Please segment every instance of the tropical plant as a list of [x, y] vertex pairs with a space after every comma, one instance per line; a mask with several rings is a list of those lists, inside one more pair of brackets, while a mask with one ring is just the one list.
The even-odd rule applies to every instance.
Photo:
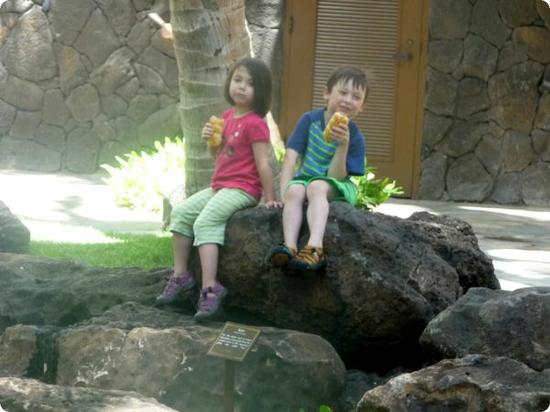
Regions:
[[274, 145], [273, 148], [274, 153], [276, 161], [279, 166], [281, 166], [283, 162], [285, 153], [285, 149], [284, 146], [278, 145]]
[[[319, 412], [333, 412], [333, 411], [329, 406], [325, 405], [321, 405], [319, 408]], [[301, 412], [306, 412], [304, 408], [302, 408], [298, 411]]]
[[162, 210], [163, 198], [168, 197], [173, 189], [185, 184], [185, 155], [183, 139], [176, 137], [172, 142], [170, 138], [165, 137], [164, 144], [156, 140], [154, 144], [155, 149], [150, 153], [143, 151], [139, 153], [133, 151], [121, 157], [115, 156], [119, 166], [115, 167], [107, 164], [99, 166], [108, 172], [109, 176], [103, 179], [113, 190], [115, 201], [118, 206], [157, 212]]
[[386, 201], [391, 197], [396, 195], [400, 195], [404, 193], [402, 187], [398, 186], [395, 180], [385, 177], [382, 179], [376, 179], [375, 174], [375, 168], [371, 166], [366, 165], [364, 176], [354, 177], [351, 179], [356, 183], [358, 194], [357, 193], [356, 207], [370, 210]]

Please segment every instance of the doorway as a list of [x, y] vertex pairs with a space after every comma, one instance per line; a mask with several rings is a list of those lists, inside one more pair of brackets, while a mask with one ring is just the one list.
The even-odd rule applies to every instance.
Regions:
[[413, 197], [418, 186], [423, 115], [429, 0], [305, 0], [286, 0], [285, 31], [283, 39], [283, 74], [279, 125], [283, 139], [288, 137], [300, 115], [304, 112], [324, 105], [323, 92], [326, 80], [333, 69], [342, 65], [353, 65], [365, 69], [369, 78], [369, 94], [363, 111], [355, 120], [365, 136], [367, 143], [367, 163], [375, 168], [377, 177], [390, 177], [403, 187], [407, 197]]

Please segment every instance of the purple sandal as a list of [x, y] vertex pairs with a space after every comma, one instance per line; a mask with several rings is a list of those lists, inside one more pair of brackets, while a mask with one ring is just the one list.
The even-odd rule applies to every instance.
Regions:
[[216, 315], [219, 309], [223, 299], [227, 294], [227, 289], [217, 282], [215, 286], [201, 289], [199, 301], [199, 308], [195, 315], [194, 314], [194, 319], [198, 322], [204, 321], [210, 319]]
[[161, 305], [173, 303], [178, 297], [180, 295], [184, 298], [188, 298], [196, 284], [196, 282], [194, 278], [190, 272], [188, 272], [182, 276], [176, 276], [172, 275], [169, 279], [161, 295], [157, 297], [155, 302], [157, 305]]

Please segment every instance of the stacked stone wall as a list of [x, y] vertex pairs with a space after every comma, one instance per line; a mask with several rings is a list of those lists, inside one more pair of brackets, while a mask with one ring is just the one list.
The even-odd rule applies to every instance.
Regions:
[[146, 17], [150, 9], [157, 10], [165, 19], [169, 17], [167, 1], [137, 0], [7, 0], [0, 11], [0, 167], [50, 172], [64, 170], [80, 173], [96, 172], [99, 164], [114, 161], [114, 156], [151, 146], [154, 140], [181, 134], [177, 110], [178, 89], [176, 64], [172, 44], [161, 38], [157, 25]]
[[[80, 173], [97, 172], [99, 164], [115, 162], [113, 156], [152, 147], [155, 140], [182, 134], [177, 107], [179, 98], [177, 67], [172, 43], [163, 39], [156, 24], [146, 16], [152, 10], [157, 12], [168, 22], [170, 17], [168, 0], [8, 0], [0, 7], [0, 169], [21, 169], [45, 172], [66, 171]], [[280, 78], [280, 43], [279, 38], [283, 0], [278, 0], [247, 1], [247, 15], [254, 51], [273, 67], [276, 79]]]
[[522, 204], [550, 207], [550, 7], [541, 0], [432, 0], [422, 153], [422, 167], [419, 197], [425, 199]]

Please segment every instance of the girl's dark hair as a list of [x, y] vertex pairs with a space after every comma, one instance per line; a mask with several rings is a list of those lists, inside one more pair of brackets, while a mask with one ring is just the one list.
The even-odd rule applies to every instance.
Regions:
[[264, 118], [270, 109], [271, 104], [272, 88], [271, 71], [264, 62], [258, 59], [248, 57], [237, 62], [231, 69], [227, 77], [224, 88], [225, 99], [233, 106], [235, 103], [229, 94], [230, 83], [236, 69], [243, 66], [248, 72], [252, 79], [254, 90], [254, 98], [252, 104], [253, 109], [255, 113]]
[[334, 70], [327, 81], [326, 86], [329, 93], [331, 92], [333, 87], [338, 83], [342, 81], [346, 83], [350, 80], [352, 80], [352, 84], [354, 88], [360, 88], [365, 90], [365, 99], [368, 91], [368, 84], [367, 77], [364, 71], [358, 68], [349, 66], [350, 67], [344, 67], [338, 68]]

